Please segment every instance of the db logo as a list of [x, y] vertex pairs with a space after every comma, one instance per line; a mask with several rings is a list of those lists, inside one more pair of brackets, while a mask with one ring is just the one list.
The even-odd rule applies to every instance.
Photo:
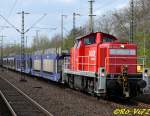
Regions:
[[91, 50], [90, 52], [89, 50], [89, 56], [96, 56], [96, 51], [95, 50]]

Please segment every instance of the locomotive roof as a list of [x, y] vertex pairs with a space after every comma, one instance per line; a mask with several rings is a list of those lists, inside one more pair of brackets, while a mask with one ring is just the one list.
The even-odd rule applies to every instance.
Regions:
[[98, 33], [104, 34], [110, 36], [115, 40], [116, 40], [118, 39], [114, 36], [106, 33], [100, 32], [92, 32], [94, 33], [90, 33], [86, 35], [82, 36], [76, 37], [76, 40], [79, 40], [87, 37], [90, 36], [94, 35]]

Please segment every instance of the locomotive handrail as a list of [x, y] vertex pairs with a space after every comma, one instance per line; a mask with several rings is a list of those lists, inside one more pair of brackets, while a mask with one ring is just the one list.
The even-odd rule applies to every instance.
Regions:
[[[133, 66], [140, 65], [144, 65], [142, 64], [124, 64], [127, 65]], [[108, 64], [111, 65], [124, 65], [122, 64]]]
[[[95, 63], [90, 63], [90, 58], [96, 58], [96, 56], [78, 56], [78, 58], [77, 56], [78, 60], [74, 60], [76, 58], [73, 58], [73, 64], [71, 66], [70, 63], [70, 57], [65, 57], [64, 60], [64, 69], [68, 69], [75, 70], [74, 66], [76, 63], [77, 67], [77, 71], [87, 71], [91, 72], [93, 71], [90, 71], [90, 66], [94, 66], [94, 71], [93, 72], [95, 72], [96, 70], [96, 60]], [[88, 70], [84, 70], [84, 66], [88, 66]], [[85, 61], [84, 58], [87, 58], [87, 62], [83, 62]], [[81, 69], [79, 69], [79, 65], [81, 65]], [[78, 59], [81, 58], [81, 60]]]
[[144, 58], [132, 57], [106, 57], [105, 60], [110, 59], [136, 59], [139, 60], [137, 59], [141, 60], [140, 59], [144, 61]]
[[106, 57], [105, 60], [110, 59], [139, 59], [144, 60], [144, 58], [131, 57]]
[[[64, 57], [64, 69], [69, 69], [68, 66], [70, 67], [70, 62], [69, 58], [70, 60], [70, 57]], [[69, 61], [68, 61], [68, 60], [69, 60]]]
[[[96, 71], [96, 62], [92, 64], [90, 64], [90, 58], [96, 58], [96, 56], [78, 56], [78, 58], [82, 58], [81, 62], [82, 60], [81, 64], [78, 60], [77, 64], [78, 66], [77, 70], [80, 71], [84, 71], [83, 67], [86, 66], [88, 66], [88, 70], [86, 71], [93, 72], [91, 71], [90, 70], [90, 66], [95, 66], [94, 69], [93, 73], [94, 72]], [[87, 58], [87, 61], [89, 62], [84, 63], [83, 60], [84, 62], [83, 58]], [[81, 66], [82, 64], [82, 70], [80, 70], [78, 69], [80, 64]], [[95, 59], [95, 61], [96, 61], [96, 60]]]
[[134, 58], [137, 59], [137, 57], [105, 57], [108, 58], [132, 58], [130, 59]]

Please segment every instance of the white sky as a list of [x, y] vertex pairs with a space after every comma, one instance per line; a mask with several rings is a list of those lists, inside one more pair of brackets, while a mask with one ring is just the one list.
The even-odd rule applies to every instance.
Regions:
[[[54, 36], [56, 33], [60, 33], [60, 21], [61, 15], [62, 13], [69, 16], [64, 20], [64, 25], [65, 29], [64, 32], [65, 34], [72, 29], [72, 13], [75, 12], [80, 13], [82, 16], [76, 18], [76, 25], [77, 27], [81, 26], [87, 22], [88, 20], [89, 5], [88, 0], [0, 0], [1, 1], [0, 8], [0, 14], [7, 18], [10, 22], [18, 28], [20, 29], [21, 27], [21, 16], [16, 13], [19, 12], [23, 10], [30, 13], [31, 14], [25, 15], [25, 29], [29, 28], [35, 21], [45, 13], [48, 15], [41, 21], [35, 26], [38, 27], [42, 27], [51, 28], [55, 27], [58, 29], [54, 30], [40, 30], [39, 35], [46, 35], [50, 37]], [[97, 17], [106, 13], [107, 11], [119, 9], [126, 6], [129, 2], [129, 0], [95, 0], [94, 7], [94, 12], [97, 16], [95, 17]], [[4, 36], [8, 36], [4, 39], [4, 43], [14, 43], [14, 40], [16, 43], [20, 43], [20, 35], [15, 30], [11, 28], [7, 29], [3, 29], [3, 30], [0, 28], [1, 29], [0, 34], [1, 36], [3, 32]], [[36, 28], [31, 30], [25, 35], [28, 36], [28, 45], [30, 45], [32, 41], [33, 36], [35, 36], [35, 32]], [[1, 17], [0, 19], [0, 26], [4, 26], [5, 25], [9, 26], [6, 22], [5, 23]]]

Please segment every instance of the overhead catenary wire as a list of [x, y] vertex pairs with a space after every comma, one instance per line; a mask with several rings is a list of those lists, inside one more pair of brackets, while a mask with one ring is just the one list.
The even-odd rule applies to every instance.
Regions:
[[[100, 10], [101, 8], [105, 8], [111, 5], [116, 3], [116, 1], [118, 1], [118, 0], [114, 1], [112, 4], [108, 4], [108, 2], [106, 0], [104, 5], [97, 5], [100, 6]], [[81, 16], [84, 17], [86, 16], [87, 17], [88, 15], [85, 15], [83, 12], [82, 14], [84, 14], [84, 15]], [[72, 17], [72, 14], [70, 14], [69, 16]], [[14, 3], [14, 7], [16, 3]], [[12, 9], [14, 9], [13, 7]], [[49, 13], [48, 15], [50, 15]], [[16, 0], [17, 1], [17, 0]], [[114, 2], [115, 2], [115, 3]], [[107, 5], [106, 5], [107, 4]], [[96, 9], [97, 9], [97, 8]], [[99, 15], [98, 15], [99, 16]], [[28, 30], [27, 30], [28, 31]]]
[[13, 12], [13, 11], [17, 4], [18, 0], [15, 0], [13, 5], [11, 9], [10, 10], [10, 11], [8, 15], [8, 19], [10, 17]]
[[[7, 20], [4, 16], [0, 15], [0, 17], [1, 17], [13, 28], [18, 32], [21, 34], [21, 58], [22, 62], [21, 65], [22, 63], [21, 67], [22, 65], [21, 70], [21, 74], [24, 72], [22, 71], [26, 68], [24, 68], [25, 64], [24, 60], [25, 56], [24, 41], [24, 34], [27, 32], [33, 27], [40, 21], [44, 18], [46, 14], [45, 14], [41, 17], [34, 23], [32, 24], [34, 25], [30, 25], [32, 26], [25, 31], [24, 28], [24, 14], [28, 14], [30, 13], [26, 13], [23, 11], [21, 12], [17, 13], [20, 14], [22, 14], [22, 29], [21, 30], [17, 29], [14, 25]], [[22, 77], [20, 81], [26, 81], [25, 76], [22, 75], [21, 78]]]
[[[111, 5], [110, 3], [109, 5], [110, 1], [106, 2], [105, 3], [101, 5], [101, 7], [94, 8], [97, 9], [94, 11], [101, 9], [109, 7], [109, 6], [114, 4], [115, 3], [119, 1], [120, 0], [118, 0], [114, 1]], [[82, 13], [79, 15], [83, 17], [87, 17], [89, 16], [84, 14], [86, 13]], [[67, 14], [67, 17], [70, 17], [68, 19], [72, 17], [72, 14]], [[96, 16], [103, 16], [100, 14], [98, 15], [97, 13]]]
[[[112, 6], [116, 4], [117, 3], [119, 2], [117, 1], [122, 1], [120, 0], [116, 0], [110, 3], [110, 1], [108, 0], [103, 4], [101, 4], [100, 8], [99, 6], [94, 9], [98, 10], [107, 8], [111, 8], [109, 7]], [[122, 0], [123, 1], [125, 0]]]
[[7, 23], [14, 29], [18, 32], [21, 33], [21, 31], [11, 23], [10, 22], [10, 21], [6, 19], [3, 15], [0, 14], [0, 17]]
[[39, 22], [48, 14], [45, 14], [39, 18], [36, 22], [31, 25], [32, 26], [28, 28], [25, 32], [25, 33], [29, 31], [31, 29]]
[[[15, 0], [11, 8], [9, 13], [8, 14], [7, 18], [6, 19], [10, 17], [13, 12], [14, 8], [15, 8], [18, 1], [19, 0]], [[4, 25], [4, 24], [3, 23], [3, 25]], [[0, 32], [1, 32], [1, 31], [0, 30]]]
[[[14, 25], [2, 15], [0, 13], [0, 17], [7, 23], [14, 29], [18, 32], [21, 33], [21, 31]], [[27, 29], [24, 33], [28, 32], [31, 28], [32, 28], [39, 22], [47, 15], [45, 13], [43, 16], [38, 19], [35, 23], [33, 23], [31, 27]]]
[[56, 30], [58, 28], [56, 27], [34, 27], [32, 28], [38, 29], [51, 30]]

